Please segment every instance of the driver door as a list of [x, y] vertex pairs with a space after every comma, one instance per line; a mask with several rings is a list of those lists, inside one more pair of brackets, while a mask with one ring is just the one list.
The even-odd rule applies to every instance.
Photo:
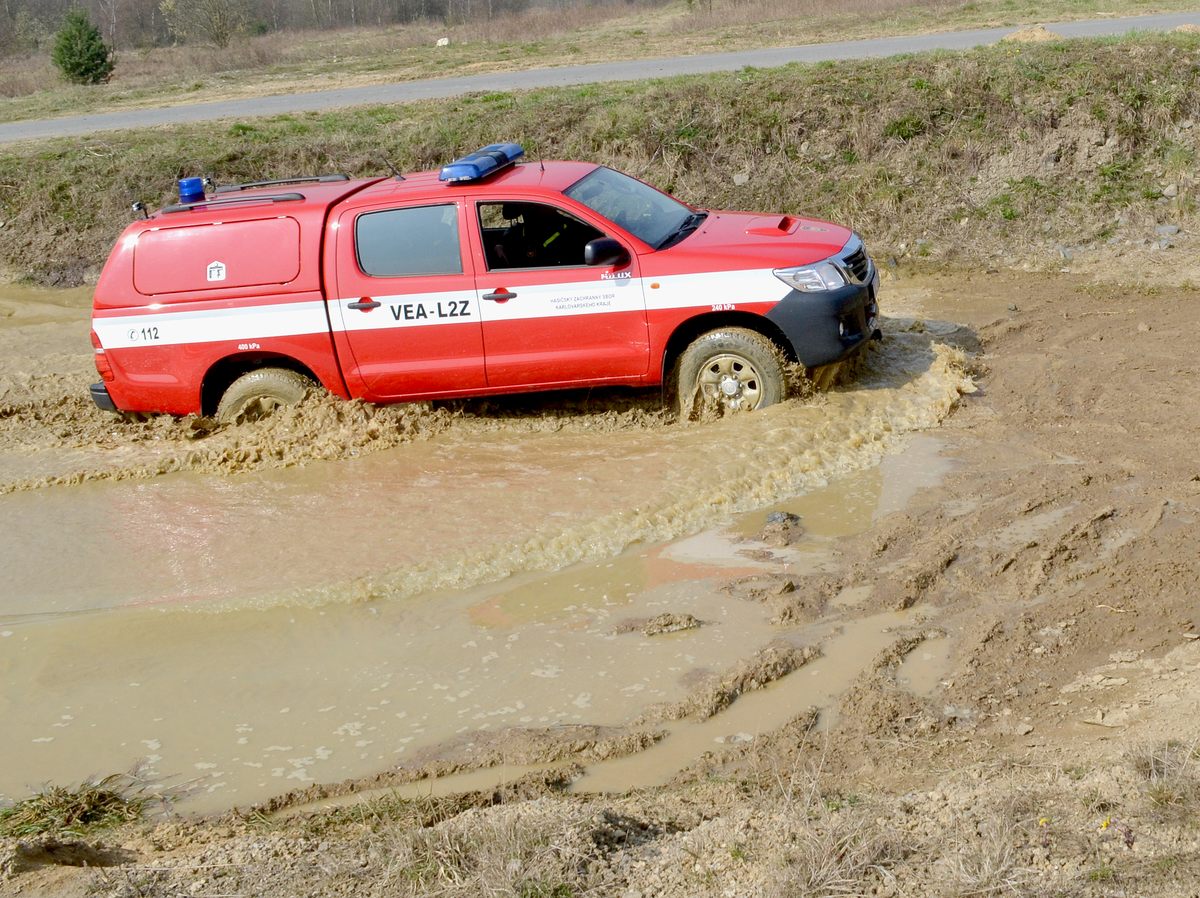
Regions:
[[590, 240], [606, 235], [594, 226], [556, 206], [544, 202], [493, 200], [476, 201], [472, 222], [476, 236], [476, 294], [482, 322], [487, 387], [551, 388], [610, 381], [634, 381], [646, 375], [649, 367], [649, 343], [645, 304], [636, 256], [629, 246], [629, 262], [621, 266], [586, 266], [583, 260], [583, 248]]

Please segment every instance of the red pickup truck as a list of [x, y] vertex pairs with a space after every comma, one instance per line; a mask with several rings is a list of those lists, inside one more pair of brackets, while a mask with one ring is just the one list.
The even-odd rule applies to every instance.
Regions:
[[611, 168], [584, 162], [519, 162], [523, 151], [516, 144], [494, 144], [431, 172], [358, 180], [336, 175], [227, 186], [208, 193], [199, 178], [181, 181], [181, 201], [131, 224], [117, 242], [96, 286], [91, 338], [101, 382], [90, 387], [93, 399], [104, 410], [213, 415], [230, 422], [298, 401], [317, 384], [338, 396], [382, 403], [605, 385], [668, 386], [685, 416], [702, 401], [733, 410], [755, 409], [786, 398], [788, 362], [816, 369], [846, 359], [874, 337], [878, 275], [858, 236], [839, 225], [794, 216], [698, 210]]

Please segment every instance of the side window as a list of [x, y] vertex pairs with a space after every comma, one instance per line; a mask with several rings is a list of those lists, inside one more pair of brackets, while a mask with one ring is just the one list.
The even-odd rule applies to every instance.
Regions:
[[463, 270], [458, 227], [458, 210], [454, 204], [395, 209], [362, 214], [357, 218], [355, 226], [355, 247], [360, 268], [367, 275], [377, 277], [399, 277], [419, 275], [461, 274]]
[[604, 236], [600, 231], [558, 208], [540, 203], [518, 202], [493, 202], [478, 204], [481, 235], [489, 270], [512, 268], [529, 268], [567, 266], [582, 266], [584, 262], [584, 248], [591, 240]]

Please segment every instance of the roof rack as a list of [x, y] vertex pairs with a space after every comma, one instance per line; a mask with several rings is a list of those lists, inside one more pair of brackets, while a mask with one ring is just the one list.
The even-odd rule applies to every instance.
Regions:
[[257, 188], [283, 185], [288, 184], [315, 183], [328, 183], [348, 181], [349, 175], [342, 173], [334, 173], [315, 176], [306, 176], [269, 180], [264, 180], [230, 185], [218, 186], [215, 190], [215, 194], [222, 194]]
[[296, 192], [268, 195], [242, 196], [233, 196], [203, 200], [192, 203], [181, 203], [169, 205], [162, 208], [159, 212], [166, 213], [184, 212], [197, 208], [204, 208], [237, 204], [238, 203], [304, 201], [305, 195]]

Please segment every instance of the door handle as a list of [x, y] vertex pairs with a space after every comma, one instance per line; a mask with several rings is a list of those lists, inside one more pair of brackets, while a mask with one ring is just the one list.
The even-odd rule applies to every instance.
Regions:
[[504, 288], [501, 288], [497, 291], [485, 294], [481, 297], [485, 300], [500, 302], [505, 302], [517, 296], [516, 292], [511, 292]]
[[348, 304], [348, 308], [363, 311], [369, 311], [380, 306], [380, 302], [376, 301], [369, 297], [364, 297], [359, 300]]

